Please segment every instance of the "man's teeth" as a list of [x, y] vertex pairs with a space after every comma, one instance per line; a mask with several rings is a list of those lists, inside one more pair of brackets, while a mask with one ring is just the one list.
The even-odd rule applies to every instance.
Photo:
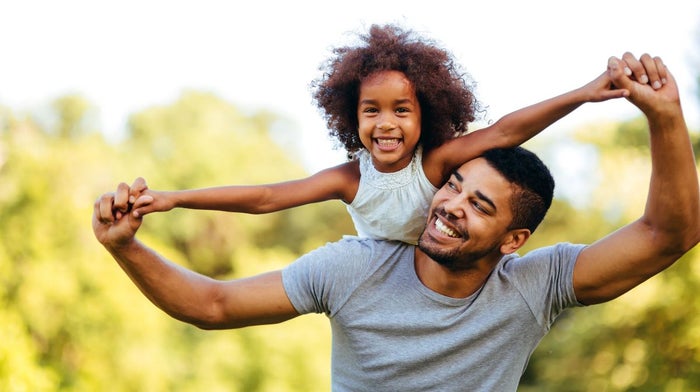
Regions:
[[439, 231], [448, 236], [455, 238], [459, 237], [459, 235], [451, 229], [446, 226], [438, 219], [436, 219], [435, 224], [435, 226], [438, 230]]

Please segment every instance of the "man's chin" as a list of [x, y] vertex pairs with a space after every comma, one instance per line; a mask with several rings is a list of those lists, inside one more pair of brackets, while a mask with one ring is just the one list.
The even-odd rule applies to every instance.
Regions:
[[433, 241], [430, 235], [425, 232], [419, 239], [418, 244], [418, 248], [426, 255], [439, 264], [448, 267], [455, 265], [459, 259], [458, 255], [451, 251], [447, 251], [441, 246]]
[[481, 259], [494, 257], [494, 252], [498, 253], [498, 246], [493, 246], [487, 249], [480, 250], [467, 251], [457, 248], [452, 248], [446, 249], [446, 247], [438, 241], [436, 242], [429, 234], [424, 232], [419, 239], [418, 244], [418, 248], [431, 259], [440, 265], [452, 271], [462, 271], [472, 269], [478, 264]]

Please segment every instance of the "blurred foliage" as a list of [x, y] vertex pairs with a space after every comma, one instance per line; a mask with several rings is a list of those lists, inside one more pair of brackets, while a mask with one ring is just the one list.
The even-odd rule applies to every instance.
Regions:
[[[288, 152], [268, 137], [267, 128], [279, 118], [263, 113], [244, 114], [216, 97], [201, 93], [187, 93], [171, 105], [151, 108], [132, 116], [129, 134], [119, 143], [108, 143], [101, 134], [89, 130], [90, 105], [76, 95], [56, 100], [52, 113], [17, 114], [6, 108], [0, 108], [0, 256], [0, 391], [308, 391], [329, 386], [328, 362], [331, 335], [323, 316], [312, 316], [286, 323], [284, 327], [274, 326], [231, 331], [204, 331], [170, 319], [146, 300], [93, 237], [91, 227], [92, 202], [103, 192], [114, 189], [118, 182], [144, 176], [156, 190], [286, 180], [307, 175], [298, 162], [290, 160]], [[257, 216], [196, 211], [175, 211], [146, 217], [142, 238], [177, 262], [197, 261], [188, 267], [221, 278], [248, 275], [282, 267], [301, 254], [353, 231], [342, 202], [329, 202], [298, 208], [293, 211]]]
[[[127, 135], [120, 142], [109, 142], [91, 127], [92, 106], [79, 95], [57, 99], [50, 114], [22, 114], [0, 107], [0, 295], [0, 391], [304, 391], [329, 390], [330, 330], [324, 316], [306, 316], [278, 325], [227, 331], [204, 331], [171, 319], [146, 300], [93, 237], [90, 222], [92, 203], [100, 193], [114, 189], [117, 183], [143, 176], [154, 189], [179, 189], [230, 184], [248, 184], [286, 180], [307, 176], [292, 152], [270, 139], [269, 129], [285, 120], [267, 112], [245, 113], [209, 93], [187, 92], [174, 103], [133, 114]], [[700, 267], [696, 250], [672, 267], [614, 302], [566, 312], [534, 354], [522, 383], [521, 391], [700, 391], [700, 301], [695, 294], [700, 287]], [[355, 231], [340, 201], [306, 206], [278, 213], [254, 216], [204, 211], [179, 210], [147, 216], [140, 237], [176, 262], [217, 278], [247, 276], [283, 266], [303, 253]], [[557, 198], [546, 220], [523, 251], [560, 241], [589, 243], [636, 217], [644, 206], [649, 170], [645, 122], [641, 120], [585, 128], [575, 135], [580, 145], [593, 146], [600, 153], [588, 164], [596, 182], [586, 186], [596, 188], [582, 208]], [[556, 141], [533, 148], [544, 156], [560, 145]]]

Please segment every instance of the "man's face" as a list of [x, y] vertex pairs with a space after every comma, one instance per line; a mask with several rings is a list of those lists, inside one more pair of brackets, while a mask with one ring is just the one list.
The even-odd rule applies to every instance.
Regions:
[[510, 183], [488, 164], [484, 158], [478, 158], [464, 164], [454, 172], [440, 190], [434, 196], [429, 215], [427, 225], [419, 240], [418, 246], [425, 253], [439, 263], [453, 270], [463, 270], [472, 268], [476, 261], [486, 256], [493, 256], [499, 259], [501, 255], [501, 247], [512, 219], [511, 200], [514, 185]]

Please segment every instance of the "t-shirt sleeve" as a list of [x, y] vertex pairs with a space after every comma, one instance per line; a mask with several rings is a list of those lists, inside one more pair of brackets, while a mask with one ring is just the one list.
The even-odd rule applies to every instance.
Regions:
[[584, 249], [585, 245], [562, 243], [553, 246], [537, 249], [516, 260], [507, 267], [511, 270], [511, 278], [513, 283], [518, 289], [530, 308], [533, 314], [544, 328], [548, 329], [557, 317], [564, 309], [581, 305], [576, 298], [573, 285], [573, 272], [576, 260], [580, 252]]
[[365, 239], [349, 238], [329, 244], [308, 253], [283, 269], [282, 278], [285, 291], [295, 309], [301, 314], [312, 313], [324, 313], [332, 317], [359, 284], [366, 275], [372, 256], [371, 248]]

